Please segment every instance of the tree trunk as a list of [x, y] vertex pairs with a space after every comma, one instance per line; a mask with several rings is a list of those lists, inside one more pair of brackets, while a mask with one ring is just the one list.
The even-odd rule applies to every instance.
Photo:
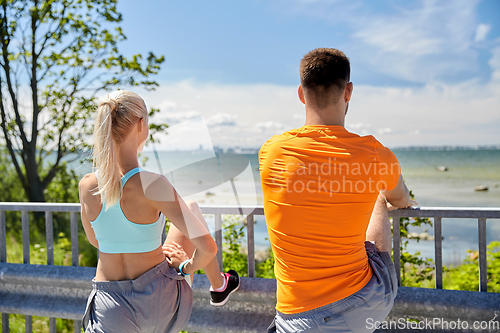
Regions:
[[38, 166], [36, 162], [36, 150], [32, 149], [32, 147], [27, 148], [29, 149], [25, 149], [26, 162], [25, 166], [26, 172], [26, 177], [28, 181], [28, 186], [29, 191], [26, 193], [30, 202], [45, 202], [44, 191], [44, 187], [38, 173]]

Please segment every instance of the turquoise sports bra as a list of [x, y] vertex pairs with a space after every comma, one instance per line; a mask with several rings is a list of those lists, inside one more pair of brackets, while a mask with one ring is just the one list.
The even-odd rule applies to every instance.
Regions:
[[[100, 252], [109, 253], [138, 253], [147, 252], [157, 249], [161, 244], [162, 232], [165, 226], [165, 217], [161, 213], [158, 220], [150, 224], [140, 224], [132, 222], [125, 217], [120, 205], [120, 200], [116, 205], [109, 207], [106, 211], [104, 202], [100, 213], [96, 219], [90, 222], [98, 242]], [[121, 179], [123, 188], [130, 177], [141, 171], [147, 171], [141, 168], [134, 168], [125, 174]]]

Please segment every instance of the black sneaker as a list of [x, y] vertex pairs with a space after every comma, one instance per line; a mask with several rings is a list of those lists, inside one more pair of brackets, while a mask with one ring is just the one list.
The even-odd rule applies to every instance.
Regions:
[[227, 284], [225, 290], [220, 292], [210, 291], [211, 297], [210, 304], [214, 306], [223, 306], [228, 300], [230, 295], [234, 292], [239, 289], [240, 285], [240, 278], [237, 272], [233, 270], [229, 270], [228, 272], [223, 274], [226, 279]]

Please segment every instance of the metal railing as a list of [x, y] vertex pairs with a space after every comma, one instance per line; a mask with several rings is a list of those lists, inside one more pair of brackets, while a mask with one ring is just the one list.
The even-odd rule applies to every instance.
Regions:
[[[22, 231], [23, 263], [30, 265], [29, 212], [45, 212], [46, 239], [47, 251], [47, 265], [54, 265], [53, 212], [69, 212], [70, 218], [72, 266], [78, 266], [78, 229], [80, 204], [74, 203], [59, 204], [45, 203], [0, 203], [0, 263], [7, 263], [6, 217], [5, 211], [21, 211]], [[425, 217], [434, 218], [435, 270], [436, 289], [442, 289], [442, 241], [441, 224], [442, 218], [473, 218], [478, 219], [479, 251], [479, 291], [487, 292], [486, 233], [486, 219], [500, 219], [500, 208], [429, 208], [405, 209], [391, 211], [390, 216], [396, 220], [406, 217]], [[222, 215], [231, 214], [246, 215], [248, 256], [248, 274], [251, 279], [255, 277], [254, 215], [264, 215], [263, 207], [245, 206], [240, 207], [232, 206], [201, 206], [203, 214], [213, 214], [215, 225], [215, 239], [218, 248], [217, 257], [222, 271]], [[400, 228], [394, 228], [393, 240], [394, 244], [394, 261], [397, 272], [401, 272], [400, 261]], [[2, 333], [8, 332], [8, 313], [2, 313]], [[25, 316], [26, 332], [32, 332], [32, 323], [31, 316]], [[49, 332], [55, 332], [55, 318], [49, 318]], [[80, 332], [80, 321], [75, 320], [75, 332]], [[400, 273], [397, 278], [400, 282]]]
[[[436, 289], [442, 289], [443, 285], [442, 278], [442, 218], [477, 218], [478, 222], [479, 282], [479, 291], [483, 292], [487, 292], [487, 268], [486, 235], [486, 219], [500, 219], [500, 208], [459, 208], [453, 207], [449, 208], [437, 207], [425, 207], [427, 208], [405, 209], [390, 211], [390, 215], [394, 220], [408, 217], [429, 218], [433, 218], [434, 222], [434, 237], [435, 259], [435, 283]], [[400, 228], [393, 228], [393, 250], [395, 267], [397, 272], [401, 272], [400, 261]], [[398, 281], [400, 285], [400, 274], [398, 274]]]

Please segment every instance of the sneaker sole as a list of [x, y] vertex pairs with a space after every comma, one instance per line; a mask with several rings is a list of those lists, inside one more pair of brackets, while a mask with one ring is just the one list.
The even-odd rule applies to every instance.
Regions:
[[238, 285], [233, 291], [231, 291], [228, 295], [222, 302], [216, 303], [212, 302], [212, 300], [210, 300], [210, 304], [213, 306], [222, 306], [226, 304], [229, 299], [230, 295], [239, 289], [240, 285], [240, 281]]

